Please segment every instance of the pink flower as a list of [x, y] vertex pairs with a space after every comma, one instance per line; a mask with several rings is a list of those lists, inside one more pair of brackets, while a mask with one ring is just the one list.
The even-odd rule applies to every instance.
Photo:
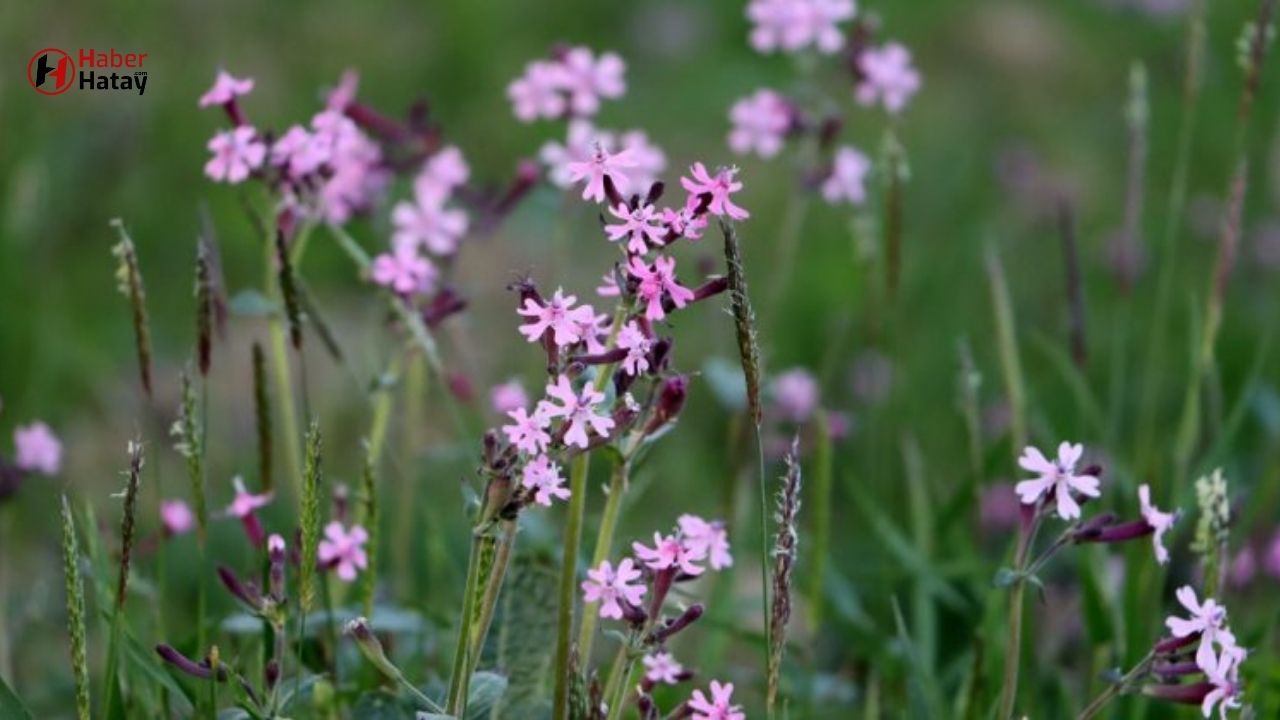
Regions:
[[424, 164], [422, 170], [415, 180], [415, 193], [420, 197], [429, 197], [442, 202], [458, 187], [466, 183], [470, 175], [470, 168], [460, 150], [454, 146], [448, 146], [431, 156]]
[[837, 25], [854, 17], [855, 7], [853, 0], [752, 0], [747, 7], [747, 16], [754, 25], [749, 42], [758, 52], [767, 53], [776, 51], [797, 52], [812, 45], [821, 53], [832, 54], [843, 46], [843, 33]]
[[393, 253], [383, 253], [374, 258], [371, 273], [372, 280], [377, 284], [392, 288], [397, 293], [407, 296], [413, 294], [430, 292], [438, 277], [438, 271], [428, 259], [419, 255], [414, 247], [400, 246], [394, 249]]
[[272, 144], [270, 155], [272, 164], [284, 167], [291, 178], [298, 179], [317, 171], [329, 160], [329, 150], [324, 142], [320, 141], [301, 125], [294, 125]]
[[528, 123], [540, 118], [554, 119], [563, 115], [566, 109], [566, 101], [562, 93], [566, 79], [564, 69], [559, 63], [542, 60], [527, 63], [524, 74], [507, 87], [507, 94], [512, 104], [514, 114], [518, 120]]
[[1280, 578], [1280, 529], [1277, 529], [1269, 541], [1264, 560], [1264, 567], [1266, 571], [1274, 577]]
[[635, 188], [643, 190], [651, 186], [666, 169], [667, 159], [663, 150], [658, 146], [650, 142], [646, 132], [637, 129], [622, 132], [617, 139], [621, 147], [630, 152], [634, 165], [628, 169], [628, 179]]
[[1258, 562], [1255, 550], [1251, 545], [1245, 544], [1229, 563], [1228, 577], [1233, 587], [1242, 588], [1251, 583], [1258, 570]]
[[663, 256], [656, 258], [652, 267], [636, 256], [632, 256], [628, 266], [629, 274], [639, 281], [637, 295], [647, 304], [646, 317], [650, 320], [660, 320], [666, 317], [662, 302], [664, 293], [669, 297], [677, 308], [681, 308], [694, 299], [694, 292], [676, 283], [675, 274], [675, 258]]
[[553, 341], [557, 346], [564, 347], [578, 342], [582, 339], [580, 323], [592, 323], [596, 316], [593, 308], [588, 305], [573, 307], [576, 302], [576, 296], [564, 294], [562, 289], [557, 289], [550, 301], [544, 301], [542, 305], [535, 298], [526, 298], [522, 307], [516, 313], [528, 319], [517, 329], [530, 342], [539, 342], [547, 331], [551, 332]]
[[601, 143], [597, 143], [589, 160], [568, 163], [567, 169], [570, 182], [577, 183], [586, 178], [587, 183], [583, 190], [582, 199], [600, 202], [605, 198], [604, 179], [607, 175], [620, 193], [627, 193], [629, 186], [628, 176], [622, 170], [635, 167], [637, 163], [631, 150], [625, 149], [615, 154], [607, 151]]
[[14, 432], [15, 464], [23, 470], [38, 472], [48, 476], [56, 475], [59, 471], [61, 463], [62, 447], [58, 438], [44, 422], [37, 421], [29, 425], [16, 427]]
[[547, 395], [560, 401], [560, 406], [546, 401], [539, 409], [547, 418], [562, 418], [569, 425], [564, 438], [566, 443], [585, 449], [589, 446], [588, 427], [599, 436], [607, 438], [615, 423], [609, 416], [596, 414], [596, 408], [605, 398], [604, 394], [595, 390], [591, 384], [585, 384], [580, 392], [575, 392], [568, 377], [562, 374], [554, 384], [549, 384], [546, 388]]
[[191, 531], [195, 524], [194, 514], [187, 504], [181, 500], [174, 499], [172, 500], [162, 500], [160, 504], [160, 513], [162, 525], [165, 535], [170, 536], [181, 535]]
[[326, 97], [326, 109], [334, 111], [343, 112], [355, 99], [359, 84], [359, 73], [353, 69], [347, 69], [341, 75], [338, 82]]
[[654, 547], [650, 548], [638, 542], [633, 542], [633, 550], [640, 561], [653, 570], [661, 570], [675, 568], [690, 576], [700, 575], [704, 570], [698, 563], [706, 559], [707, 549], [700, 545], [694, 546], [687, 543], [678, 535], [662, 536], [659, 532], [654, 532]]
[[551, 441], [551, 436], [545, 431], [550, 425], [550, 418], [538, 409], [531, 416], [523, 406], [506, 412], [508, 416], [513, 420], [513, 424], [503, 426], [502, 430], [512, 444], [522, 451], [531, 454], [541, 453]]
[[570, 490], [564, 487], [564, 479], [561, 474], [559, 466], [551, 461], [546, 455], [540, 455], [525, 465], [522, 471], [522, 486], [536, 491], [534, 501], [541, 505], [551, 506], [553, 497], [564, 500], [570, 498]]
[[1213, 687], [1206, 695], [1201, 704], [1202, 715], [1206, 718], [1211, 716], [1215, 707], [1218, 708], [1220, 720], [1226, 720], [1228, 709], [1241, 709], [1239, 680], [1235, 679], [1235, 667], [1228, 658], [1224, 658], [1210, 669], [1206, 669], [1206, 677]]
[[659, 223], [659, 218], [652, 204], [642, 204], [634, 210], [621, 203], [615, 207], [609, 207], [609, 213], [624, 222], [603, 226], [610, 241], [618, 241], [625, 237], [628, 238], [627, 252], [637, 255], [646, 253], [650, 247], [661, 247], [667, 229]]
[[202, 108], [217, 105], [222, 105], [232, 101], [237, 97], [248, 94], [254, 88], [254, 80], [250, 78], [238, 79], [224, 71], [220, 70], [217, 75], [213, 86], [199, 98], [198, 106]]
[[567, 188], [573, 185], [569, 168], [571, 164], [592, 160], [597, 143], [608, 149], [615, 147], [615, 139], [612, 133], [596, 129], [589, 121], [575, 118], [568, 123], [564, 145], [551, 140], [544, 144], [539, 153], [539, 160], [548, 167], [548, 178], [556, 187]]
[[340, 522], [333, 521], [326, 526], [324, 532], [325, 538], [320, 540], [317, 551], [317, 559], [324, 567], [336, 567], [338, 577], [345, 582], [355, 581], [359, 570], [366, 569], [368, 561], [364, 546], [369, 538], [367, 531], [361, 525], [353, 525], [349, 532]]
[[707, 216], [696, 214], [694, 206], [687, 205], [678, 210], [674, 210], [670, 208], [664, 208], [662, 215], [662, 222], [677, 235], [692, 240], [700, 239], [708, 223]]
[[713, 178], [700, 161], [691, 166], [692, 179], [681, 177], [681, 184], [690, 195], [688, 206], [697, 206], [697, 195], [710, 194], [712, 199], [708, 209], [712, 214], [729, 217], [736, 220], [746, 219], [750, 216], [746, 210], [734, 204], [731, 199], [730, 195], [742, 189], [743, 184], [735, 180], [737, 168], [720, 168]]
[[604, 274], [602, 278], [601, 283], [596, 289], [597, 296], [605, 297], [617, 297], [621, 294], [617, 282], [617, 276], [615, 270], [612, 268]]
[[231, 504], [227, 507], [226, 512], [227, 516], [243, 519], [254, 514], [254, 512], [270, 503], [273, 497], [273, 493], [255, 494], [251, 493], [247, 490], [241, 477], [237, 476], [232, 479], [235, 490], [235, 496]]
[[734, 686], [731, 682], [723, 684], [713, 679], [710, 684], [711, 699], [709, 700], [700, 689], [694, 690], [692, 696], [687, 704], [689, 709], [693, 711], [692, 720], [745, 720], [746, 716], [742, 711], [740, 706], [731, 703]]
[[1099, 497], [1099, 479], [1091, 475], [1075, 475], [1075, 467], [1083, 453], [1083, 445], [1064, 442], [1059, 445], [1057, 460], [1051, 462], [1035, 447], [1026, 447], [1018, 461], [1021, 468], [1039, 474], [1038, 478], [1018, 482], [1015, 488], [1023, 504], [1033, 505], [1052, 492], [1055, 496], [1058, 515], [1065, 520], [1080, 518], [1081, 508], [1072, 495], [1072, 490], [1088, 497]]
[[731, 108], [729, 117], [733, 127], [728, 136], [729, 147], [735, 154], [744, 155], [755, 152], [762, 158], [772, 158], [782, 149], [785, 136], [792, 124], [792, 111], [787, 99], [771, 89], [760, 89], [753, 94], [737, 101]]
[[1142, 484], [1138, 490], [1141, 513], [1145, 521], [1153, 530], [1153, 542], [1155, 555], [1158, 563], [1163, 564], [1167, 563], [1169, 559], [1169, 554], [1163, 543], [1163, 536], [1173, 525], [1176, 519], [1176, 514], [1162, 512], [1150, 502], [1150, 487], [1146, 484]]
[[491, 405], [496, 413], [507, 413], [518, 409], [522, 409], [528, 405], [527, 393], [518, 379], [513, 378], [504, 383], [496, 385], [490, 390], [490, 397]]
[[1224, 636], [1226, 616], [1226, 609], [1211, 598], [1206, 598], [1202, 605], [1198, 600], [1194, 589], [1190, 586], [1183, 586], [1176, 591], [1176, 598], [1191, 615], [1189, 619], [1169, 616], [1166, 620], [1166, 625], [1175, 637], [1184, 638], [1199, 632], [1201, 636], [1200, 645], [1196, 654], [1197, 665], [1202, 668], [1210, 667], [1217, 659], [1214, 653], [1213, 644], [1227, 638], [1231, 639], [1228, 645], [1234, 645], [1234, 637], [1228, 634]]
[[269, 536], [267, 543], [268, 552], [283, 554], [286, 548], [286, 543], [282, 536], [278, 534], [273, 534]]
[[614, 99], [622, 96], [626, 89], [624, 77], [625, 63], [616, 53], [605, 52], [597, 60], [590, 49], [585, 47], [575, 47], [566, 52], [562, 61], [563, 84], [569, 95], [571, 108], [575, 115], [588, 116], [598, 112], [600, 99]]
[[[583, 314], [577, 318], [576, 322], [579, 335], [586, 348], [586, 352], [590, 354], [599, 354], [607, 351], [605, 344], [608, 338], [612, 324], [611, 316], [605, 313], [595, 314], [592, 308], [592, 315]], [[588, 309], [592, 306], [582, 306]]]
[[698, 516], [686, 513], [678, 518], [678, 526], [686, 544], [692, 550], [707, 555], [709, 567], [716, 571], [733, 566], [733, 561], [724, 523], [717, 521], [709, 522]]
[[776, 407], [785, 420], [794, 423], [803, 423], [809, 420], [819, 405], [819, 387], [816, 379], [808, 370], [801, 368], [794, 368], [776, 375], [770, 386], [770, 393]]
[[901, 44], [893, 42], [878, 48], [870, 48], [863, 51], [858, 60], [862, 77], [855, 91], [855, 96], [860, 104], [867, 106], [880, 102], [889, 113], [898, 114], [921, 86], [920, 74], [912, 67], [910, 52]]
[[683, 666], [668, 652], [656, 652], [643, 657], [642, 661], [645, 667], [645, 678], [652, 683], [664, 683], [674, 685], [680, 683], [680, 677], [684, 670]]
[[862, 205], [866, 199], [865, 180], [872, 166], [871, 161], [862, 153], [853, 147], [843, 146], [836, 151], [831, 173], [822, 183], [821, 192], [825, 200], [832, 205], [845, 201], [853, 205]]
[[313, 137], [319, 152], [326, 153], [329, 172], [318, 192], [321, 214], [327, 220], [337, 223], [346, 222], [354, 213], [367, 209], [390, 182], [390, 173], [383, 163], [380, 147], [365, 135], [353, 121], [337, 110], [326, 110], [315, 115], [311, 122]]
[[424, 184], [420, 182], [415, 185], [415, 202], [402, 201], [396, 204], [391, 214], [394, 226], [393, 243], [399, 246], [415, 247], [421, 243], [430, 251], [438, 255], [447, 256], [456, 252], [460, 239], [468, 229], [468, 217], [463, 210], [445, 208], [445, 198], [437, 194], [439, 189], [436, 185], [430, 183]]
[[634, 320], [629, 322], [620, 329], [616, 342], [618, 347], [627, 351], [627, 356], [622, 360], [622, 365], [625, 372], [633, 376], [645, 372], [649, 369], [648, 354], [652, 347], [652, 341], [640, 328]]
[[219, 132], [208, 142], [207, 148], [214, 155], [205, 165], [204, 172], [210, 179], [235, 184], [243, 181], [250, 175], [251, 171], [261, 166], [266, 156], [267, 148], [257, 137], [257, 132], [250, 126], [242, 125], [233, 129]]
[[584, 603], [600, 602], [599, 617], [618, 619], [623, 618], [623, 610], [620, 601], [637, 606], [646, 592], [645, 586], [634, 582], [642, 576], [629, 557], [620, 561], [615, 571], [610, 561], [603, 561], [598, 567], [588, 570], [588, 579], [581, 584], [584, 595]]

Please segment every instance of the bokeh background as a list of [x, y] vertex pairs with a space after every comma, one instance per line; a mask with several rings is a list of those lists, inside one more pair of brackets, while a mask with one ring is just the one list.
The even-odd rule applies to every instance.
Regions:
[[[1148, 333], [1175, 146], [1185, 41], [1185, 6], [1175, 0], [1091, 0], [1048, 2], [914, 0], [863, 4], [889, 36], [911, 47], [925, 85], [895, 129], [911, 165], [904, 196], [902, 287], [892, 303], [881, 292], [875, 235], [860, 234], [850, 210], [813, 203], [806, 214], [795, 271], [771, 304], [783, 208], [799, 174], [788, 160], [739, 159], [752, 219], [741, 228], [771, 371], [804, 366], [821, 378], [823, 407], [848, 415], [850, 434], [835, 446], [834, 532], [825, 587], [825, 633], [799, 622], [789, 679], [800, 716], [844, 718], [876, 697], [889, 717], [907, 711], [913, 659], [894, 627], [894, 601], [900, 604], [933, 688], [947, 701], [975, 681], [988, 698], [998, 687], [1001, 594], [988, 587], [1012, 533], [983, 515], [971, 489], [1015, 480], [983, 249], [995, 248], [1007, 268], [1028, 389], [1031, 437], [1042, 445], [1078, 438], [1107, 466], [1119, 509], [1133, 510], [1132, 487], [1149, 481], [1160, 497], [1192, 509], [1190, 486], [1172, 487], [1172, 446], [1236, 144], [1237, 40], [1254, 2], [1211, 2], [1203, 78], [1167, 345], [1148, 366]], [[261, 280], [261, 246], [236, 189], [212, 184], [200, 173], [218, 116], [195, 108], [218, 66], [258, 80], [245, 108], [259, 125], [280, 127], [309, 118], [345, 67], [361, 71], [360, 98], [395, 114], [421, 97], [480, 179], [501, 183], [563, 125], [513, 121], [504, 89], [529, 61], [560, 41], [619, 51], [628, 62], [628, 93], [598, 116], [602, 127], [643, 129], [668, 152], [670, 179], [688, 162], [728, 163], [726, 108], [761, 85], [787, 90], [797, 82], [794, 61], [751, 51], [741, 2], [236, 2], [4, 3], [0, 10], [0, 275], [0, 438], [31, 419], [45, 419], [64, 440], [65, 464], [58, 479], [32, 481], [1, 511], [0, 588], [13, 685], [41, 718], [66, 716], [69, 685], [55, 510], [62, 488], [95, 501], [103, 524], [115, 524], [124, 443], [137, 432], [153, 440], [157, 482], [174, 494], [184, 488], [181, 461], [162, 438], [178, 404], [177, 375], [190, 358], [194, 334], [191, 266], [202, 207], [216, 226], [231, 294]], [[1226, 595], [1238, 631], [1257, 651], [1247, 675], [1260, 718], [1280, 713], [1275, 604], [1280, 558], [1268, 554], [1280, 496], [1280, 364], [1267, 349], [1280, 312], [1280, 144], [1276, 67], [1268, 67], [1246, 147], [1251, 164], [1238, 266], [1231, 280], [1206, 417], [1191, 476], [1223, 465], [1241, 510], [1232, 548], [1254, 548], [1258, 572]], [[1181, 523], [1169, 577], [1130, 582], [1149, 554], [1089, 548], [1049, 570], [1047, 596], [1029, 615], [1038, 669], [1028, 673], [1022, 702], [1034, 717], [1064, 717], [1099, 686], [1098, 671], [1140, 656], [1175, 585], [1196, 575], [1186, 550], [1193, 519]], [[444, 333], [448, 362], [466, 369], [477, 391], [479, 424], [487, 386], [515, 375], [536, 383], [541, 362], [518, 338], [507, 283], [517, 271], [587, 294], [611, 255], [587, 209], [544, 185], [492, 236], [474, 238], [463, 252], [459, 279], [473, 306]], [[730, 323], [710, 305], [683, 315], [675, 331], [681, 367], [709, 371], [695, 385], [684, 420], [647, 464], [620, 538], [639, 537], [685, 510], [741, 515], [736, 469], [752, 448], [736, 442], [735, 412], [713, 392], [714, 358], [735, 361]], [[387, 597], [427, 618], [417, 673], [439, 672], [466, 555], [459, 479], [468, 477], [472, 451], [441, 418], [392, 438], [404, 458], [387, 471], [413, 537]], [[315, 353], [311, 400], [327, 426], [329, 477], [354, 481], [368, 419], [368, 387], [388, 358], [382, 308], [329, 239], [319, 237], [302, 270], [349, 354], [346, 366]], [[212, 503], [229, 500], [231, 474], [253, 471], [249, 344], [264, 335], [260, 319], [236, 316], [215, 354], [210, 425]], [[1135, 60], [1146, 65], [1151, 108], [1144, 244], [1151, 252], [1132, 292], [1123, 292], [1108, 255], [1124, 214], [1128, 73]], [[34, 94], [21, 73], [31, 53], [46, 45], [148, 52], [146, 93]], [[148, 407], [139, 398], [127, 306], [115, 290], [112, 217], [123, 217], [137, 245], [147, 283], [157, 363], [157, 399]], [[1088, 360], [1077, 372], [1068, 359], [1063, 253], [1051, 208], [1060, 196], [1075, 210], [1086, 303]], [[986, 428], [980, 474], [971, 470], [958, 390], [961, 343], [971, 347]], [[702, 659], [749, 683], [756, 655], [731, 622], [707, 629]], [[1143, 374], [1160, 371], [1156, 460], [1136, 468], [1137, 390]], [[883, 114], [850, 109], [843, 138], [876, 155], [886, 126]], [[195, 572], [178, 569], [171, 582], [171, 627], [181, 627]], [[556, 513], [525, 529], [530, 555], [556, 547]], [[745, 561], [725, 602], [749, 614], [756, 580]], [[352, 227], [366, 248], [385, 246], [385, 211]], [[816, 80], [850, 108], [842, 75], [832, 62]], [[231, 556], [244, 551], [236, 526], [223, 522], [213, 542]], [[925, 481], [924, 503], [908, 503], [903, 480], [911, 466]], [[1132, 701], [1124, 713], [1167, 713]], [[752, 541], [749, 523], [738, 537], [744, 558]], [[716, 259], [715, 240], [694, 251]], [[286, 522], [286, 502], [268, 514]], [[774, 428], [775, 447], [790, 430]]]

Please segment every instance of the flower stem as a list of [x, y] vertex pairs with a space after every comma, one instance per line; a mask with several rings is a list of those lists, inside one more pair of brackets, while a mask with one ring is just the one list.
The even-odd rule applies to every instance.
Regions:
[[481, 533], [473, 531], [467, 575], [464, 587], [464, 597], [458, 637], [447, 699], [447, 713], [460, 717], [465, 709], [465, 700], [470, 677], [467, 670], [470, 666], [468, 655], [470, 647], [471, 622], [473, 615], [474, 598], [478, 584], [481, 549], [484, 539]]
[[495, 612], [498, 599], [510, 561], [514, 546], [518, 527], [518, 520], [505, 520], [501, 523], [502, 531], [496, 547], [496, 552], [485, 588], [478, 614], [478, 622], [472, 629], [472, 646], [469, 652], [468, 674], [473, 673], [479, 661]]
[[1149, 654], [1117, 682], [1112, 684], [1096, 698], [1077, 716], [1077, 720], [1088, 720], [1096, 716], [1103, 708], [1124, 691], [1134, 679], [1147, 672], [1155, 657], [1154, 651]]
[[[629, 484], [630, 470], [630, 460], [624, 459], [614, 467], [591, 564], [594, 568], [610, 556], [623, 496]], [[581, 623], [578, 642], [578, 651], [580, 656], [585, 658], [590, 657], [598, 615], [591, 611], [595, 603], [586, 605]]]
[[589, 468], [589, 454], [584, 452], [575, 457], [571, 467], [568, 517], [563, 548], [558, 590], [557, 640], [555, 662], [555, 688], [552, 719], [557, 720], [567, 717], [571, 659], [570, 639], [573, 622], [577, 558], [581, 539], [583, 518], [585, 511], [586, 479]]
[[1040, 524], [1040, 515], [1038, 507], [1035, 518], [1028, 525], [1024, 524], [1020, 537], [1015, 559], [1015, 570], [1020, 574], [1011, 587], [1004, 673], [998, 720], [1007, 720], [1012, 716], [1016, 700], [1022, 639], [1021, 637], [1025, 588], [1025, 572], [1028, 557]]

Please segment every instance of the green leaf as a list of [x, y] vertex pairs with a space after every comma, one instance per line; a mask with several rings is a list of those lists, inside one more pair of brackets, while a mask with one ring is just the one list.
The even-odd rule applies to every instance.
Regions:
[[710, 357], [703, 363], [703, 376], [716, 399], [727, 409], [738, 411], [745, 409], [747, 405], [747, 389], [743, 372], [739, 364], [720, 357]]
[[33, 717], [2, 676], [0, 676], [0, 716], [8, 720], [33, 720]]
[[507, 690], [508, 684], [507, 678], [495, 673], [482, 671], [474, 674], [471, 679], [467, 703], [466, 720], [487, 720]]
[[993, 580], [993, 586], [999, 588], [1011, 587], [1018, 579], [1021, 575], [1015, 570], [1008, 567], [1001, 567], [997, 571]]
[[266, 317], [275, 315], [279, 313], [279, 305], [257, 290], [246, 289], [237, 293], [229, 300], [228, 307], [234, 315], [246, 317]]
[[167, 672], [155, 653], [145, 649], [131, 633], [125, 633], [124, 638], [125, 659], [128, 667], [144, 675], [149, 681], [168, 690], [173, 709], [181, 715], [188, 715], [194, 711], [192, 701], [185, 688]]

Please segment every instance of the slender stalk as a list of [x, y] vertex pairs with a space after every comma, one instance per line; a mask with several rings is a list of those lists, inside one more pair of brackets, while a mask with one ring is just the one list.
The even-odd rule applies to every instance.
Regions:
[[778, 248], [773, 267], [777, 270], [770, 291], [766, 327], [771, 327], [791, 279], [793, 273], [801, 235], [810, 202], [809, 193], [799, 182], [794, 182], [788, 195], [778, 239]]
[[815, 426], [817, 437], [814, 461], [815, 479], [814, 497], [812, 501], [813, 513], [812, 521], [813, 549], [810, 555], [809, 600], [809, 615], [810, 625], [815, 633], [821, 632], [824, 613], [825, 596], [824, 592], [826, 569], [831, 530], [831, 512], [833, 485], [833, 456], [829, 420], [826, 412], [821, 410], [817, 413]]
[[[761, 424], [755, 424], [758, 472], [760, 551], [761, 574], [761, 605], [764, 633], [763, 654], [766, 668], [771, 667], [773, 662], [771, 649], [773, 645], [773, 633], [770, 594], [771, 565], [769, 548], [768, 497], [765, 459]], [[773, 708], [771, 703], [767, 708], [767, 717], [773, 718]]]
[[1015, 570], [1021, 575], [1011, 586], [1009, 612], [1005, 654], [1005, 663], [999, 713], [996, 720], [1007, 720], [1012, 716], [1016, 700], [1022, 639], [1022, 627], [1025, 586], [1025, 581], [1021, 576], [1026, 570], [1028, 557], [1040, 524], [1040, 515], [1038, 507], [1035, 516], [1028, 524], [1024, 524], [1020, 533], [1015, 559]]
[[1026, 443], [1026, 393], [1018, 350], [1012, 303], [1002, 263], [994, 247], [989, 245], [986, 251], [986, 263], [997, 333], [1000, 360], [1007, 398], [1010, 408], [1010, 430], [1012, 450], [1015, 459]]
[[466, 580], [464, 584], [464, 597], [457, 644], [455, 650], [446, 708], [449, 713], [460, 717], [465, 709], [470, 663], [468, 659], [473, 611], [474, 599], [479, 581], [481, 549], [484, 539], [481, 533], [473, 532]]
[[575, 457], [571, 466], [570, 483], [570, 497], [558, 588], [557, 635], [555, 669], [556, 673], [552, 720], [561, 720], [567, 716], [570, 681], [569, 676], [572, 628], [576, 590], [576, 571], [578, 552], [581, 539], [583, 519], [585, 513], [586, 481], [589, 469], [589, 454], [584, 452]]
[[1077, 716], [1077, 720], [1088, 720], [1094, 717], [1108, 704], [1126, 690], [1129, 685], [1137, 678], [1147, 673], [1155, 657], [1154, 651], [1149, 654], [1117, 682], [1112, 684], [1096, 698]]
[[473, 673], [478, 663], [496, 610], [497, 602], [511, 558], [518, 528], [518, 520], [502, 521], [501, 533], [496, 548], [496, 553], [482, 597], [477, 617], [479, 622], [473, 627], [473, 639], [469, 657], [469, 665], [468, 674]]
[[[267, 319], [272, 365], [275, 376], [283, 438], [285, 446], [285, 456], [291, 486], [296, 496], [300, 494], [300, 487], [303, 473], [302, 450], [299, 441], [300, 435], [296, 409], [292, 394], [292, 385], [284, 323], [279, 313], [271, 313]], [[269, 234], [265, 239], [265, 273], [264, 286], [265, 294], [270, 297], [278, 293], [276, 274], [273, 269], [275, 260], [274, 238]]]
[[[609, 558], [623, 497], [629, 484], [630, 470], [630, 460], [624, 459], [614, 466], [596, 543], [590, 567], [596, 567]], [[597, 621], [597, 614], [591, 611], [594, 604], [587, 604], [581, 621], [578, 643], [578, 653], [581, 658], [590, 658]]]

